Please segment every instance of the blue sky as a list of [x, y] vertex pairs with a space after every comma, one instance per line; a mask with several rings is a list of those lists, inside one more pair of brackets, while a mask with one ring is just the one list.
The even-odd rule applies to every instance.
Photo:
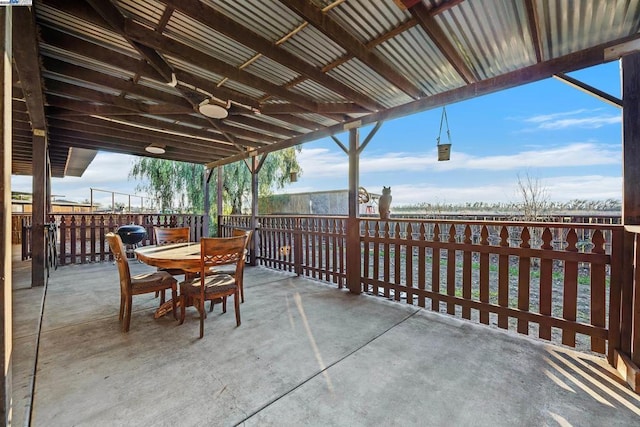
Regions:
[[[437, 109], [385, 122], [360, 157], [360, 184], [370, 192], [379, 193], [383, 186], [391, 186], [394, 205], [417, 203], [511, 202], [520, 200], [516, 190], [519, 175], [528, 175], [538, 180], [545, 188], [551, 201], [564, 201], [575, 199], [622, 199], [621, 132], [621, 110], [555, 79], [548, 79], [543, 81], [446, 106], [452, 144], [451, 161], [437, 162], [436, 139], [438, 135], [442, 109]], [[297, 192], [347, 189], [347, 156], [329, 137], [321, 140], [303, 145], [299, 158], [303, 173], [299, 181], [278, 192]], [[79, 201], [90, 198], [90, 187], [135, 194], [136, 183], [127, 179], [133, 157], [100, 152], [81, 178], [52, 179], [52, 192], [69, 200]], [[618, 61], [569, 74], [580, 80], [617, 97], [622, 96]], [[12, 177], [12, 190], [17, 191], [31, 191], [31, 177]], [[98, 193], [93, 197], [105, 204], [111, 204], [111, 195]], [[360, 129], [360, 139], [364, 140], [372, 126]], [[336, 136], [347, 146], [348, 133]], [[128, 202], [126, 196], [116, 196], [116, 201]], [[440, 142], [447, 142], [444, 130]], [[132, 204], [139, 204], [138, 200], [132, 198]]]

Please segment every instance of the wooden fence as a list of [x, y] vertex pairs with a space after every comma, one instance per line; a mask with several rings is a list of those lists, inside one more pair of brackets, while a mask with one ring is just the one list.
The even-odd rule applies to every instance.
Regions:
[[[445, 313], [594, 352], [607, 354], [607, 344], [617, 346], [619, 339], [621, 249], [623, 228], [616, 224], [512, 222], [396, 219], [385, 221], [375, 218], [360, 218], [361, 288], [366, 293]], [[260, 264], [335, 284], [340, 288], [346, 285], [346, 217], [292, 216], [259, 216], [258, 259]], [[226, 216], [219, 223], [226, 224]]]
[[[197, 215], [131, 214], [53, 214], [49, 216], [49, 222], [55, 222], [58, 227], [58, 265], [75, 264], [82, 264], [92, 262], [104, 261], [111, 258], [110, 251], [105, 238], [106, 233], [117, 230], [120, 225], [136, 224], [145, 227], [147, 235], [140, 245], [154, 244], [153, 237], [153, 227], [189, 227], [191, 231], [191, 240], [198, 241], [202, 235], [204, 216]], [[31, 253], [30, 246], [31, 238], [23, 238], [23, 259], [29, 258]], [[30, 236], [31, 226], [25, 224], [23, 231], [23, 236]]]

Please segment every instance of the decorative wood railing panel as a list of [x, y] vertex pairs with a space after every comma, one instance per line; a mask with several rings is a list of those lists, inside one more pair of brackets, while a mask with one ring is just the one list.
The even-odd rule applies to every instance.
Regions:
[[[622, 227], [617, 225], [584, 223], [557, 223], [432, 220], [384, 220], [363, 217], [360, 221], [361, 259], [361, 283], [363, 292], [453, 315], [481, 323], [600, 353], [608, 352], [607, 345], [617, 345], [620, 309], [618, 252], [622, 239]], [[262, 265], [293, 272], [343, 287], [346, 283], [346, 218], [309, 216], [259, 216], [259, 260]]]
[[203, 216], [199, 215], [130, 214], [56, 214], [49, 217], [51, 222], [55, 222], [58, 226], [59, 257], [58, 265], [81, 264], [108, 260], [112, 259], [105, 237], [106, 233], [117, 230], [120, 225], [135, 224], [143, 226], [147, 231], [147, 236], [139, 245], [147, 245], [154, 244], [153, 226], [170, 227], [189, 227], [191, 231], [190, 239], [197, 242], [202, 235], [203, 225]]

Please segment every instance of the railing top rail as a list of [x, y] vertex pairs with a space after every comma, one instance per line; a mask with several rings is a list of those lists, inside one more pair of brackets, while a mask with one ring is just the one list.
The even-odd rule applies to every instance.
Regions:
[[[431, 218], [427, 219], [421, 218], [393, 218], [386, 220], [375, 217], [359, 217], [358, 219], [362, 221], [376, 221], [392, 223], [422, 223], [462, 225], [475, 225], [523, 227], [577, 228], [582, 229], [617, 230], [622, 229], [623, 225], [619, 224], [587, 223], [575, 222], [553, 222], [531, 221], [509, 221], [497, 220], [437, 219]], [[302, 215], [258, 215], [257, 218], [290, 218], [313, 219], [323, 218], [328, 219], [345, 219], [349, 217], [345, 216]], [[246, 215], [226, 215], [223, 217], [246, 217]], [[638, 231], [640, 234], [640, 225]]]

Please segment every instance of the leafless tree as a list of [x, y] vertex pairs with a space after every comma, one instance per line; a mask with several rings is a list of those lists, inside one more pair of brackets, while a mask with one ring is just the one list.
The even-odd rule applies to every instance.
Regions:
[[517, 191], [520, 198], [519, 208], [523, 215], [525, 221], [535, 221], [541, 218], [547, 213], [549, 206], [549, 197], [547, 189], [538, 178], [532, 176], [527, 172], [524, 176], [518, 175], [518, 183]]

